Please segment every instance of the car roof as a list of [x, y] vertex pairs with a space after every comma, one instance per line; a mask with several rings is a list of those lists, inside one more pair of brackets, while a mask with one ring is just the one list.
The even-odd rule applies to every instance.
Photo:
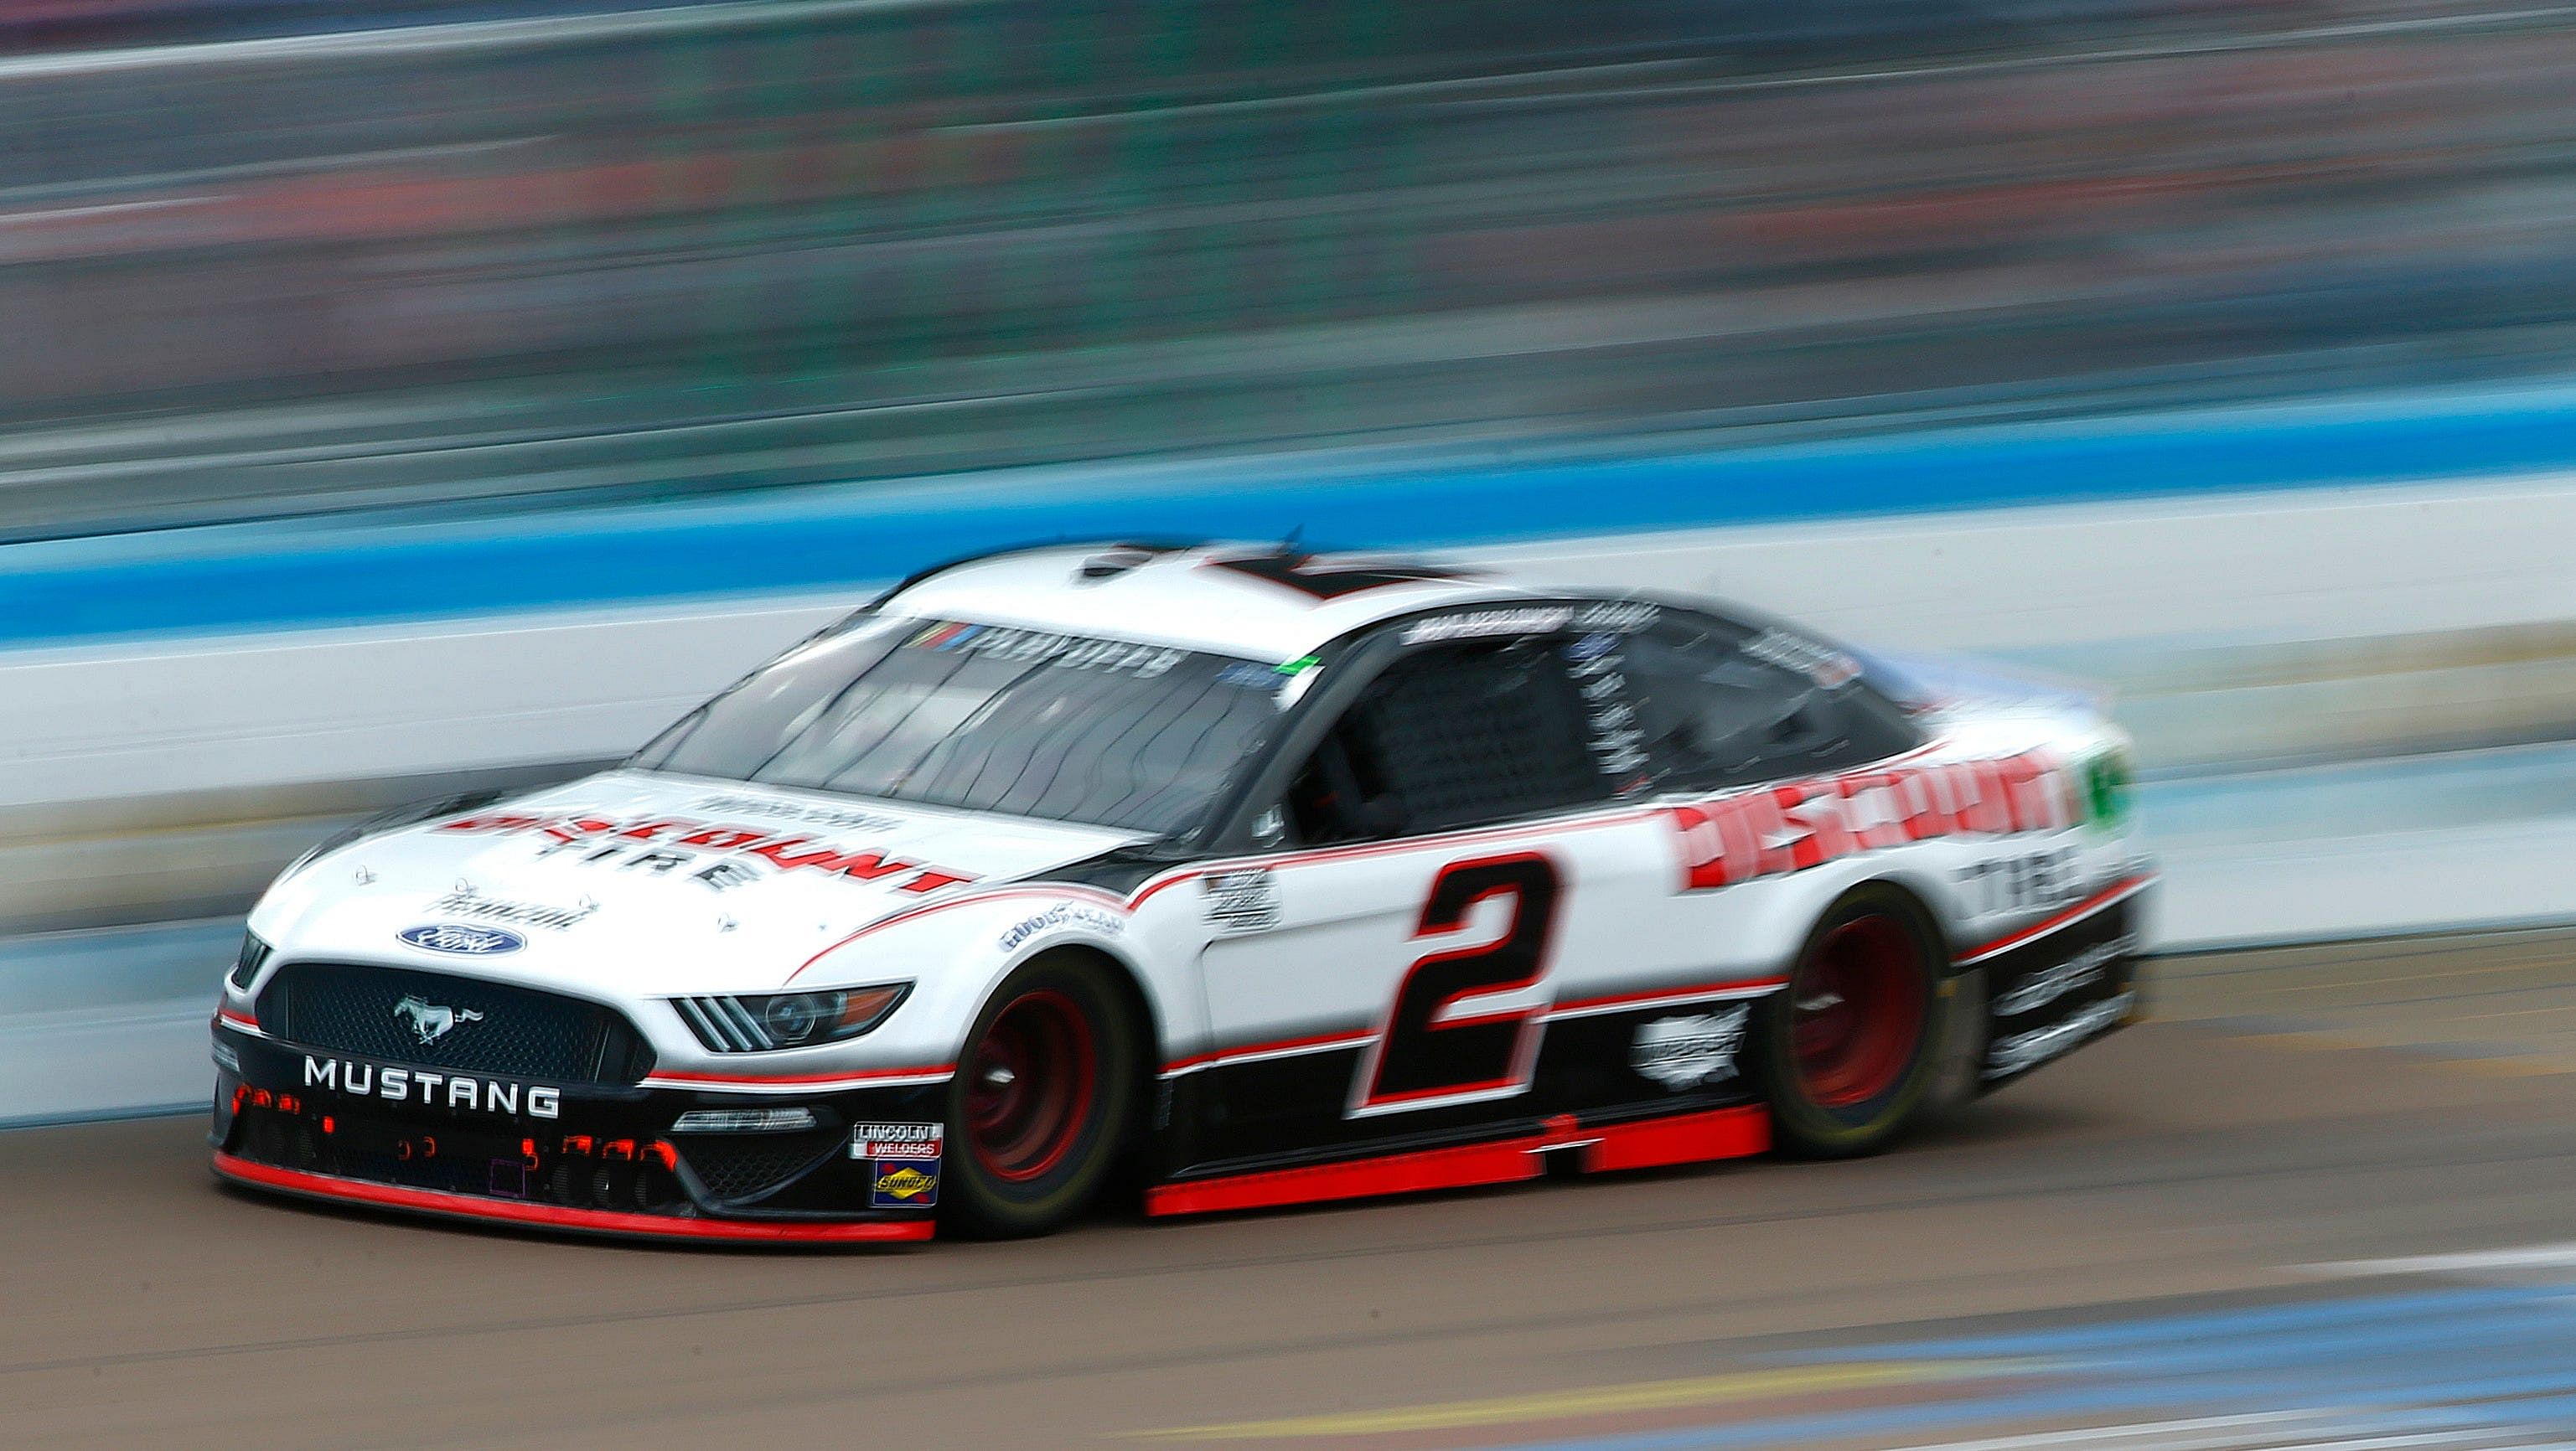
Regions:
[[886, 613], [1163, 644], [1275, 663], [1302, 657], [1342, 635], [1386, 619], [1444, 607], [1524, 600], [1600, 597], [1596, 591], [1559, 589], [1513, 574], [1395, 554], [1361, 553], [1308, 554], [1280, 544], [1208, 544], [1181, 546], [1098, 543], [1013, 550], [972, 559], [913, 578], [879, 603]]

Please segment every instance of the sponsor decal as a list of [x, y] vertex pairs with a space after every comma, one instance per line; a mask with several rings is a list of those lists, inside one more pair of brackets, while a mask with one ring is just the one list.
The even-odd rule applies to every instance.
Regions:
[[1280, 669], [1247, 662], [1226, 665], [1219, 669], [1214, 678], [1218, 685], [1275, 692], [1287, 682], [1289, 675]]
[[[1587, 747], [1606, 776], [1620, 779], [1640, 770], [1648, 763], [1644, 733], [1629, 701], [1623, 658], [1616, 647], [1622, 637], [1596, 633], [1574, 642], [1566, 650], [1569, 675], [1577, 688], [1585, 710]], [[1591, 640], [1612, 640], [1610, 647], [1579, 655], [1576, 649]]]
[[2134, 991], [2125, 991], [2087, 1007], [2052, 1025], [1998, 1039], [1991, 1047], [1983, 1077], [1990, 1079], [2005, 1077], [2060, 1056], [2126, 1017], [2135, 1001]]
[[1990, 1009], [1995, 1017], [2010, 1017], [2041, 1007], [2101, 979], [2108, 964], [2133, 950], [2134, 938], [2125, 936], [2088, 948], [2063, 962], [2039, 969], [2020, 986], [1998, 997]]
[[1182, 649], [1010, 627], [950, 623], [930, 625], [907, 642], [908, 647], [947, 653], [983, 654], [1008, 662], [1044, 663], [1056, 668], [1093, 670], [1131, 674], [1142, 680], [1163, 675], [1188, 657]]
[[1401, 637], [1404, 644], [1413, 645], [1469, 638], [1555, 633], [1567, 630], [1630, 632], [1650, 627], [1659, 616], [1657, 606], [1640, 602], [1599, 602], [1588, 604], [1560, 604], [1480, 608], [1422, 619], [1408, 626]]
[[771, 801], [753, 797], [732, 795], [713, 795], [692, 803], [694, 810], [734, 816], [761, 817], [777, 820], [788, 820], [849, 830], [886, 831], [900, 828], [903, 823], [895, 818], [876, 813], [827, 805]]
[[1749, 1003], [1710, 1013], [1660, 1018], [1640, 1025], [1633, 1041], [1631, 1063], [1637, 1072], [1675, 1092], [1735, 1076], [1737, 1055], [1751, 1010]]
[[1276, 926], [1280, 919], [1275, 880], [1268, 869], [1257, 868], [1211, 873], [1202, 878], [1206, 917], [1223, 935], [1266, 931]]
[[2072, 846], [1985, 860], [1960, 868], [1955, 875], [1971, 913], [1996, 914], [2051, 908], [2080, 900], [2090, 888], [2080, 871], [2080, 850]]
[[436, 830], [506, 835], [533, 834], [545, 838], [539, 857], [573, 852], [582, 863], [662, 875], [685, 869], [693, 880], [719, 891], [753, 880], [763, 860], [778, 872], [814, 871], [865, 882], [888, 881], [899, 892], [922, 895], [976, 880], [975, 875], [916, 862], [878, 849], [850, 849], [791, 832], [674, 818], [610, 818], [577, 811], [550, 815], [503, 814], [465, 817], [439, 824]]
[[1859, 853], [1936, 837], [2052, 831], [2072, 827], [2079, 821], [2075, 782], [2047, 752], [2035, 751], [2007, 758], [1893, 767], [1754, 790], [1703, 803], [1669, 808], [1670, 819], [1682, 839], [1685, 890], [1711, 890], [1761, 878], [1790, 874]]
[[872, 1166], [871, 1208], [919, 1208], [936, 1206], [940, 1176], [935, 1168], [926, 1171], [916, 1164], [897, 1162], [878, 1162]]
[[1826, 689], [1837, 688], [1857, 678], [1862, 673], [1858, 662], [1848, 655], [1804, 638], [1775, 628], [1754, 637], [1741, 647], [1745, 655], [1805, 676]]
[[944, 1126], [937, 1123], [904, 1123], [883, 1122], [853, 1124], [850, 1158], [883, 1161], [937, 1162], [942, 1155]]
[[549, 1086], [531, 1085], [417, 1068], [384, 1067], [358, 1060], [316, 1057], [307, 1053], [303, 1062], [303, 1083], [306, 1088], [321, 1088], [355, 1097], [372, 1097], [392, 1102], [521, 1116], [546, 1119], [559, 1118], [561, 1089]]
[[1566, 646], [1565, 653], [1569, 660], [1578, 661], [1591, 660], [1614, 651], [1622, 641], [1618, 634], [1607, 632], [1596, 632], [1580, 637]]
[[445, 1036], [462, 1023], [483, 1021], [485, 1015], [480, 1011], [433, 1004], [416, 995], [406, 995], [392, 1009], [396, 1018], [412, 1027], [420, 1043], [430, 1044]]
[[1015, 924], [1000, 935], [996, 945], [1000, 951], [1010, 952], [1041, 933], [1060, 927], [1076, 926], [1107, 934], [1123, 931], [1124, 921], [1117, 915], [1095, 907], [1074, 903], [1058, 903]]
[[525, 946], [525, 939], [518, 934], [503, 928], [454, 923], [443, 923], [412, 927], [396, 934], [400, 942], [425, 951], [459, 955], [498, 955], [517, 951]]
[[568, 908], [515, 902], [485, 896], [473, 887], [461, 887], [434, 900], [430, 910], [443, 914], [559, 930], [577, 925], [597, 910], [594, 903]]

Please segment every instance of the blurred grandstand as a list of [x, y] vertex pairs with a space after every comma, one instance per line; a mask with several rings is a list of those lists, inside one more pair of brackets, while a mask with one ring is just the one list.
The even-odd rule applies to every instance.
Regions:
[[1652, 0], [1546, 3], [819, 0], [646, 9], [536, 1], [10, 0], [0, 14], [0, 368], [0, 538], [427, 501], [642, 497], [1056, 460], [1350, 442], [1554, 446], [1726, 426], [1728, 438], [2559, 370], [2576, 351], [2571, 7], [2473, 8], [2379, 0], [1882, 0], [1822, 7]]

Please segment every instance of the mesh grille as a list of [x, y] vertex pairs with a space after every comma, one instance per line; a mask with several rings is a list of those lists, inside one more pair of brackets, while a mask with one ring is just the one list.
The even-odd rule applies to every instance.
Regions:
[[1549, 658], [1536, 652], [1476, 650], [1433, 653], [1408, 662], [1390, 675], [1390, 688], [1360, 710], [1358, 721], [1364, 744], [1399, 794], [1415, 829], [1492, 819], [1599, 799], [1607, 793], [1581, 732], [1580, 708], [1565, 677]]
[[635, 1030], [614, 1010], [579, 999], [472, 978], [373, 966], [297, 963], [279, 969], [257, 1003], [262, 1030], [296, 1043], [398, 1062], [479, 1073], [567, 1082], [632, 1084], [651, 1070], [651, 1053]]
[[680, 1152], [712, 1198], [721, 1201], [749, 1198], [784, 1184], [848, 1141], [838, 1130], [794, 1135], [748, 1135], [693, 1138], [683, 1141]]

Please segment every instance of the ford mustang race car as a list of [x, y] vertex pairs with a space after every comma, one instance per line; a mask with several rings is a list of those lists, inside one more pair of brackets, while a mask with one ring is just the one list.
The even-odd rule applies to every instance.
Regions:
[[290, 866], [258, 904], [214, 1021], [216, 1170], [245, 1186], [398, 1209], [611, 1234], [762, 1241], [881, 1241], [1039, 1233], [1065, 1223], [1112, 1180], [1139, 1185], [1148, 1214], [1195, 1213], [1781, 1152], [1855, 1155], [2119, 1026], [2134, 1012], [2134, 918], [2151, 877], [2126, 828], [2124, 739], [2079, 695], [1905, 675], [1785, 624], [1700, 601], [1571, 590], [1406, 560], [1249, 547], [1110, 545], [1003, 552], [923, 574], [744, 678], [610, 772], [510, 799], [450, 800], [363, 824]]

